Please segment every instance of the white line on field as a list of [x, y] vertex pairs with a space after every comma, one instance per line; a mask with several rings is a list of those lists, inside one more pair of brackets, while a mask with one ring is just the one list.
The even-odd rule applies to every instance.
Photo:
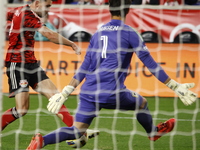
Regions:
[[[106, 116], [98, 116], [98, 118], [103, 118], [118, 119], [131, 119], [129, 120], [133, 119], [136, 119], [136, 117], [120, 117]], [[200, 122], [200, 120], [196, 119], [198, 120], [185, 119], [181, 119], [179, 118], [176, 120], [181, 121], [186, 121], [190, 122], [193, 121]], [[153, 120], [167, 120], [170, 118], [153, 118]], [[44, 116], [47, 117], [51, 115], [41, 114], [40, 115], [40, 116]], [[31, 113], [28, 113], [30, 114], [26, 114], [29, 115], [35, 115]]]

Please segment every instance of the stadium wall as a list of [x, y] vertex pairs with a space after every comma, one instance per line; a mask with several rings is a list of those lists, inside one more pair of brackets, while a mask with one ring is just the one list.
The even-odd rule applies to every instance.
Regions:
[[[161, 35], [163, 43], [146, 43], [156, 61], [159, 62], [170, 76], [179, 82], [196, 82], [196, 87], [192, 90], [200, 95], [200, 91], [198, 87], [200, 87], [200, 48], [199, 44], [177, 44], [173, 43], [174, 37], [181, 32], [186, 30], [194, 33], [199, 37], [200, 26], [199, 21], [200, 11], [199, 6], [170, 6], [170, 7], [161, 5], [159, 6], [155, 6], [145, 5], [137, 6], [131, 5], [131, 11], [127, 18], [126, 23], [135, 28], [141, 33], [145, 31], [152, 31]], [[53, 5], [49, 14], [49, 20], [58, 30], [58, 32], [63, 33], [68, 37], [72, 34], [71, 31], [76, 32], [70, 27], [75, 27], [74, 29], [87, 31], [88, 33], [93, 34], [99, 27], [110, 19], [110, 16], [107, 5], [96, 6], [94, 5], [87, 6], [83, 5]], [[42, 66], [46, 71], [49, 76], [60, 90], [66, 85], [73, 76], [74, 72], [80, 65], [84, 57], [88, 43], [84, 42], [76, 43], [81, 47], [83, 52], [81, 56], [77, 56], [69, 49], [67, 49], [49, 42], [36, 42], [36, 55]], [[126, 85], [130, 89], [138, 92], [145, 96], [158, 96], [171, 97], [175, 96], [174, 93], [167, 88], [153, 77], [138, 59], [135, 56], [131, 63], [130, 72], [126, 81]], [[6, 93], [8, 92], [7, 78], [5, 74], [5, 69], [4, 67], [3, 84], [3, 92]], [[11, 4], [8, 6], [8, 10], [21, 5]], [[6, 41], [5, 53], [9, 42]], [[74, 92], [74, 94], [78, 94], [79, 89]], [[34, 93], [36, 92], [32, 91], [30, 92]]]
[[[199, 94], [200, 96], [200, 89], [199, 91], [200, 83], [200, 49], [199, 44], [193, 44], [157, 43], [146, 43], [152, 55], [157, 62], [161, 64], [161, 65], [169, 75], [172, 78], [176, 80], [181, 83], [193, 82], [196, 83], [196, 87], [191, 90]], [[82, 52], [81, 56], [75, 55], [73, 51], [69, 48], [59, 46], [50, 42], [36, 42], [35, 47], [35, 54], [44, 70], [46, 71], [48, 75], [60, 90], [66, 85], [68, 84], [70, 80], [73, 76], [76, 70], [80, 65], [84, 58], [87, 47], [89, 43], [88, 42], [76, 43], [82, 48]], [[154, 77], [151, 74], [144, 66], [136, 56], [133, 56], [127, 79], [125, 83], [129, 89], [136, 91], [145, 96], [154, 96], [169, 97], [173, 97], [176, 95], [164, 85], [161, 83]], [[4, 80], [3, 91], [4, 93], [8, 93], [7, 77], [4, 69], [3, 82]], [[79, 93], [79, 87], [73, 94]], [[8, 42], [6, 42], [5, 52], [8, 45]], [[33, 90], [31, 93], [35, 93]]]
[[[145, 5], [138, 6], [132, 5], [129, 13], [126, 20], [126, 24], [130, 25], [132, 27], [137, 29], [137, 31], [141, 33], [145, 31], [151, 31], [161, 35], [162, 41], [166, 43], [173, 42], [175, 37], [181, 32], [185, 31], [189, 31], [194, 33], [200, 37], [200, 26], [199, 22], [200, 10], [200, 6], [186, 6], [182, 5], [178, 6], [165, 6], [161, 5], [157, 6]], [[110, 14], [107, 5], [103, 5], [99, 6], [91, 5], [87, 6], [83, 5], [53, 5], [50, 10], [49, 17], [49, 21], [57, 28], [60, 33], [65, 34], [68, 38], [73, 32], [82, 30], [92, 34], [103, 24], [110, 20]], [[19, 5], [8, 5], [8, 10], [12, 9], [12, 7], [21, 6]]]

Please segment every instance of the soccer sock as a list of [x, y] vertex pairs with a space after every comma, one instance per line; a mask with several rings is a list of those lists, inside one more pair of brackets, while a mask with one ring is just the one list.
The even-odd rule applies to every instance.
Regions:
[[68, 127], [71, 127], [73, 124], [73, 117], [68, 111], [65, 105], [62, 105], [62, 106], [59, 112], [58, 113], [58, 114], [62, 114], [63, 118], [62, 122], [63, 121]]
[[2, 120], [1, 130], [3, 130], [6, 126], [14, 121], [20, 117], [21, 117], [20, 113], [19, 115], [16, 109], [16, 107], [12, 107], [14, 108], [11, 108], [6, 111], [2, 114], [2, 118], [1, 122]]
[[73, 127], [62, 127], [44, 136], [43, 137], [44, 141], [44, 145], [42, 146], [45, 146], [49, 144], [53, 144], [61, 142], [67, 140], [71, 140], [79, 138], [81, 135], [81, 134], [76, 127], [72, 126]]
[[143, 109], [139, 110], [136, 116], [138, 121], [143, 127], [145, 129], [147, 133], [151, 133], [152, 131], [156, 130], [156, 126], [153, 125], [152, 117], [148, 109], [147, 105], [146, 103], [146, 107]]

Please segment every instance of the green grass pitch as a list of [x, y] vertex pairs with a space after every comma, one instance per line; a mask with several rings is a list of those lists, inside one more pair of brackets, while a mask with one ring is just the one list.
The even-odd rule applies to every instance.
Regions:
[[[156, 150], [200, 150], [200, 116], [199, 101], [190, 106], [184, 106], [181, 101], [175, 98], [147, 97], [149, 108], [153, 117], [155, 125], [170, 118], [177, 118], [177, 123], [172, 133], [167, 134], [154, 143], [149, 141], [144, 130], [136, 120], [134, 112], [130, 111], [120, 111], [106, 110], [104, 109], [100, 112], [99, 117], [94, 120], [90, 128], [91, 129], [99, 129], [101, 134], [97, 137], [89, 140], [82, 150]], [[34, 133], [39, 132], [44, 135], [54, 130], [59, 127], [65, 126], [56, 116], [49, 113], [46, 108], [47, 103], [47, 99], [39, 95], [30, 95], [30, 109], [27, 115], [17, 120], [8, 126], [1, 134], [1, 143], [0, 150], [22, 150], [26, 149]], [[74, 115], [77, 104], [77, 96], [70, 96], [66, 104], [70, 112]], [[63, 150], [72, 149], [64, 142], [61, 143], [47, 146], [43, 150]], [[14, 99], [10, 99], [4, 96], [2, 101], [3, 105], [3, 111], [14, 106]]]

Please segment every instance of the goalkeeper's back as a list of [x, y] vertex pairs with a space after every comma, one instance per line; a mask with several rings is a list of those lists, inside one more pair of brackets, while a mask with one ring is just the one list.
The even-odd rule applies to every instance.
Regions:
[[[137, 55], [142, 57], [144, 55], [149, 54], [142, 39], [138, 33], [134, 29], [129, 26], [124, 24], [123, 19], [129, 11], [129, 7], [132, 2], [128, 0], [122, 1], [116, 1], [110, 1], [110, 11], [112, 15], [112, 20], [106, 24], [101, 27], [92, 37], [84, 60], [78, 72], [74, 77], [74, 78], [80, 81], [82, 81], [84, 77], [86, 79], [84, 83], [81, 88], [81, 94], [79, 95], [86, 94], [92, 95], [97, 94], [105, 99], [109, 96], [126, 88], [124, 84], [130, 64], [133, 52], [138, 52]], [[120, 9], [121, 3], [123, 2], [128, 5], [128, 7], [124, 7], [123, 12], [116, 10], [116, 7]], [[114, 7], [114, 11], [112, 11], [112, 7]]]
[[[125, 88], [124, 81], [125, 81], [130, 64], [133, 53], [137, 48], [141, 49], [143, 42], [139, 35], [129, 26], [124, 24], [123, 21], [119, 20], [112, 19], [110, 22], [102, 26], [93, 36], [90, 42], [85, 58], [83, 65], [89, 67], [81, 67], [83, 68], [87, 68], [86, 79], [82, 87], [82, 92], [83, 90], [87, 91], [89, 89], [93, 91], [99, 90], [100, 93], [104, 92], [109, 94], [118, 90]], [[81, 69], [84, 70], [86, 69]]]

